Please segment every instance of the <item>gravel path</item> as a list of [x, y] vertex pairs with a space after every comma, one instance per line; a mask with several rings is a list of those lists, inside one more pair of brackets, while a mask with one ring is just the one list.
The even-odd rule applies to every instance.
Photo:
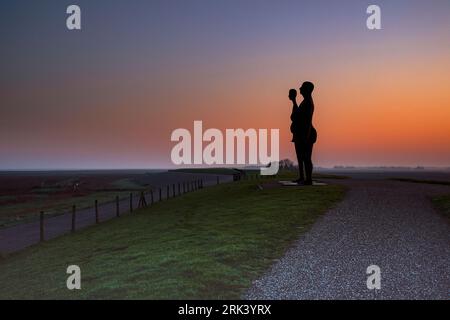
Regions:
[[[351, 179], [344, 181], [335, 181], [349, 187], [349, 191], [343, 202], [320, 218], [307, 234], [303, 235], [271, 269], [249, 289], [243, 298], [250, 299], [438, 299], [450, 299], [450, 224], [433, 209], [428, 197], [437, 194], [450, 193], [450, 187], [433, 185], [408, 183], [382, 180], [365, 180]], [[368, 290], [366, 283], [367, 279], [366, 268], [373, 263], [381, 268], [381, 290]]]

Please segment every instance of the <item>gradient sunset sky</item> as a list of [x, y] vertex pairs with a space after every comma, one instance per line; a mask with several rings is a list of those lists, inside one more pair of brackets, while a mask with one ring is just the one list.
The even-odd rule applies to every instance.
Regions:
[[[450, 1], [383, 0], [303, 1], [230, 0], [68, 1], [36, 1], [6, 0], [0, 2], [0, 169], [127, 168], [171, 168], [170, 151], [174, 145], [169, 138], [175, 128], [192, 128], [194, 120], [202, 120], [205, 128], [280, 128], [280, 158], [295, 158], [289, 130], [291, 106], [287, 98], [289, 88], [297, 88], [308, 79], [317, 85], [314, 95], [316, 107], [314, 122], [319, 134], [314, 159], [318, 166], [353, 165], [450, 166]], [[66, 7], [77, 3], [82, 9], [82, 31], [66, 30]], [[382, 30], [372, 32], [366, 28], [366, 9], [372, 3], [382, 8]]]

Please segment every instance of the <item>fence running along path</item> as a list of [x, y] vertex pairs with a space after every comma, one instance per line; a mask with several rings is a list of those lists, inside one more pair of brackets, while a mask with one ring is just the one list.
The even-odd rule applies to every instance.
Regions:
[[[212, 175], [209, 179], [204, 178], [191, 180], [186, 180], [162, 185], [156, 188], [135, 194], [131, 193], [128, 197], [119, 198], [119, 196], [115, 196], [110, 202], [100, 204], [96, 199], [92, 208], [78, 209], [74, 204], [70, 212], [59, 215], [46, 215], [44, 211], [39, 212], [39, 219], [36, 221], [28, 222], [0, 229], [0, 254], [6, 254], [18, 251], [35, 244], [61, 236], [65, 234], [72, 233], [90, 226], [115, 218], [119, 217], [124, 214], [132, 214], [134, 209], [148, 207], [158, 202], [164, 201], [174, 197], [178, 197], [186, 193], [193, 192], [208, 186], [212, 186], [220, 183], [233, 181], [232, 176], [216, 176]], [[244, 176], [244, 179], [250, 179], [250, 177]], [[165, 193], [164, 186], [166, 187]]]

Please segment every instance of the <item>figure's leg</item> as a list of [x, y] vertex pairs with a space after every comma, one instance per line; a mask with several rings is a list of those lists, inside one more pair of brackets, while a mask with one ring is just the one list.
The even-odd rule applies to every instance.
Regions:
[[304, 175], [304, 168], [303, 170], [304, 163], [302, 155], [302, 148], [301, 143], [297, 142], [295, 142], [295, 148], [298, 162], [299, 178], [296, 182], [303, 182], [305, 178]]
[[304, 155], [304, 160], [306, 176], [306, 184], [312, 184], [312, 176], [313, 168], [312, 157], [313, 143], [309, 143], [305, 146]]

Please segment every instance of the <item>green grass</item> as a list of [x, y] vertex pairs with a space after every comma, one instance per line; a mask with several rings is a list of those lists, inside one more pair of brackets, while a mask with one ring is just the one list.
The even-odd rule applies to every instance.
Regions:
[[450, 194], [446, 194], [448, 195], [445, 195], [433, 198], [432, 201], [435, 206], [446, 218], [450, 219]]
[[[290, 244], [311, 226], [321, 214], [343, 198], [345, 192], [343, 187], [333, 185], [320, 187], [258, 189], [254, 180], [211, 187], [170, 200], [85, 230], [44, 243], [0, 260], [0, 299], [114, 299], [118, 298], [155, 299], [229, 299], [240, 298], [242, 294], [276, 259], [281, 257]], [[82, 289], [78, 291], [66, 290], [66, 267], [72, 264], [80, 265], [82, 275]]]
[[410, 178], [390, 178], [389, 180], [399, 181], [403, 182], [420, 183], [427, 184], [446, 185], [450, 185], [450, 181], [431, 180], [416, 179]]

